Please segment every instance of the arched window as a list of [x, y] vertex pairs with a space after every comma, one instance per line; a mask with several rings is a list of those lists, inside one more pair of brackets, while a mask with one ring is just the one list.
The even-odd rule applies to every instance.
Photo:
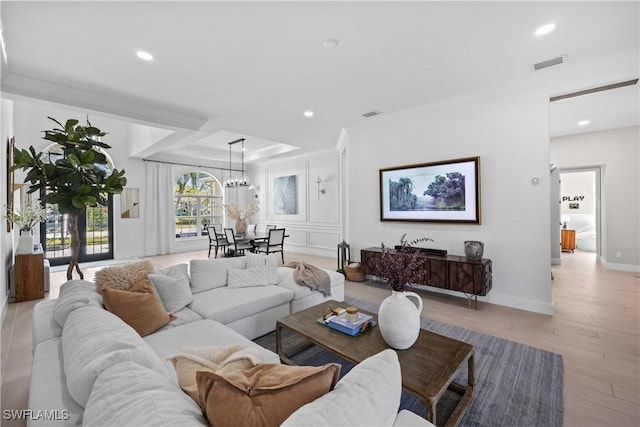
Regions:
[[211, 175], [205, 172], [194, 171], [182, 175], [176, 182], [174, 190], [175, 222], [175, 234], [177, 239], [181, 238], [201, 236], [206, 234], [205, 226], [223, 222], [223, 205], [222, 188], [216, 179]]

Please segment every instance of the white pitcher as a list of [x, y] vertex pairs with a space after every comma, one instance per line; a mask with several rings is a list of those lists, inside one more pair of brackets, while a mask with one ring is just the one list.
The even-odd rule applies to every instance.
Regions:
[[[401, 291], [392, 291], [392, 295], [386, 298], [380, 305], [378, 317], [380, 331], [385, 342], [391, 347], [398, 350], [403, 350], [412, 346], [418, 338], [420, 327], [420, 316], [423, 306], [422, 298], [417, 294], [413, 292]], [[409, 298], [414, 297], [417, 302], [417, 307]]]

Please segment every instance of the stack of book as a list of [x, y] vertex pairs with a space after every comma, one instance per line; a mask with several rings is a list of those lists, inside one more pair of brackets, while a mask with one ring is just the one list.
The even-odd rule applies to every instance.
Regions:
[[329, 317], [326, 322], [329, 327], [349, 335], [354, 336], [375, 325], [375, 321], [371, 315], [362, 313], [358, 313], [358, 317], [357, 321], [347, 321], [345, 314]]

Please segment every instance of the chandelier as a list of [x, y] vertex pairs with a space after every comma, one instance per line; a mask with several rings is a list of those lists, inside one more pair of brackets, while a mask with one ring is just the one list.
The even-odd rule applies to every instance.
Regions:
[[[249, 186], [249, 178], [245, 175], [244, 164], [244, 143], [245, 139], [243, 138], [229, 142], [229, 177], [224, 183], [224, 187], [230, 187]], [[241, 143], [241, 176], [238, 178], [233, 178], [232, 159], [232, 146], [238, 143]]]

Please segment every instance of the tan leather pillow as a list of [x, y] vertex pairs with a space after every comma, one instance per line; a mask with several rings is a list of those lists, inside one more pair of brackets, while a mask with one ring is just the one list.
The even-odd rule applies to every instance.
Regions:
[[262, 364], [247, 370], [239, 370], [224, 374], [209, 372], [197, 372], [196, 379], [201, 408], [210, 425], [218, 427], [225, 426], [278, 426], [300, 407], [318, 398], [333, 389], [338, 379], [341, 367], [339, 364], [332, 363], [319, 367], [282, 365], [278, 364]]
[[119, 317], [125, 322], [135, 329], [142, 337], [156, 331], [176, 318], [167, 313], [154, 287], [146, 275], [142, 275], [127, 291], [105, 287], [102, 291], [103, 293], [103, 302], [106, 309]]
[[123, 290], [128, 290], [141, 276], [154, 273], [154, 268], [152, 263], [148, 260], [145, 260], [137, 262], [131, 263], [121, 266], [108, 267], [100, 270], [95, 273], [95, 282], [102, 293], [104, 288], [111, 288]]

